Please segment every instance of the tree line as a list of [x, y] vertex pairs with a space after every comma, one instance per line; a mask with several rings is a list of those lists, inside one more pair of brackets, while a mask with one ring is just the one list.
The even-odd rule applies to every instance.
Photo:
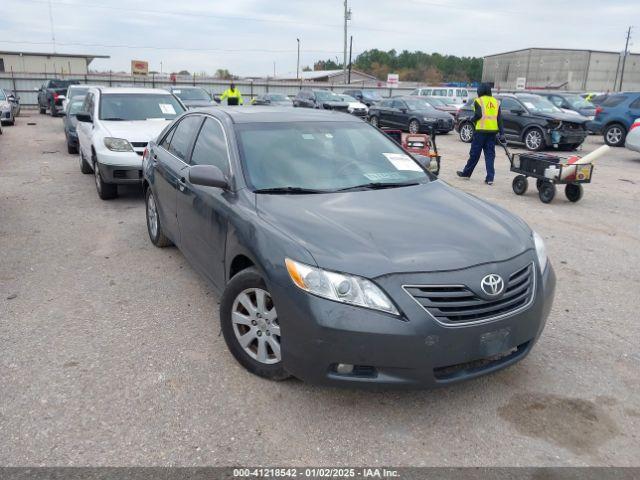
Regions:
[[[481, 82], [483, 59], [475, 57], [460, 57], [453, 55], [444, 55], [437, 53], [430, 54], [420, 51], [411, 52], [406, 49], [399, 53], [394, 49], [387, 51], [372, 49], [359, 54], [352, 63], [352, 68], [375, 76], [384, 81], [389, 73], [398, 73], [401, 81], [423, 82], [433, 84], [445, 82]], [[326, 70], [341, 69], [343, 64], [329, 59], [319, 61], [314, 63], [314, 70]]]

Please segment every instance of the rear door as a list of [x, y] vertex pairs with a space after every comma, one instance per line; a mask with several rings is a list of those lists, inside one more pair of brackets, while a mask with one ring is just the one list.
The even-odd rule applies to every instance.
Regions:
[[393, 100], [389, 99], [385, 99], [376, 106], [379, 113], [379, 125], [381, 126], [388, 127], [393, 126], [392, 121], [392, 106]]
[[391, 120], [394, 126], [398, 127], [407, 128], [409, 121], [409, 117], [408, 108], [405, 102], [396, 98], [393, 102], [391, 112]]
[[640, 94], [636, 94], [635, 100], [632, 100], [626, 113], [628, 122], [625, 126], [628, 130], [631, 126], [635, 120], [635, 119], [640, 118]]
[[174, 241], [182, 247], [184, 239], [180, 237], [177, 216], [177, 195], [180, 179], [187, 174], [189, 153], [196, 133], [203, 119], [202, 115], [188, 115], [179, 121], [165, 136], [155, 148], [150, 151], [151, 161], [155, 162], [154, 179], [153, 183], [162, 224]]
[[[192, 264], [217, 287], [222, 288], [225, 280], [224, 263], [228, 220], [232, 202], [234, 197], [232, 193], [218, 188], [193, 185], [189, 182], [186, 170], [180, 180], [177, 199], [178, 211], [178, 221], [181, 238], [181, 248]], [[207, 116], [199, 132], [191, 153], [189, 165], [215, 165], [229, 178], [230, 177], [229, 154], [226, 136], [222, 125], [219, 120]]]

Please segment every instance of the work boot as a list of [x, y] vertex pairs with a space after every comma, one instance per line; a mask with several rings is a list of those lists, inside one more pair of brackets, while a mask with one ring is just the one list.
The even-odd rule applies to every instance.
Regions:
[[493, 180], [485, 180], [485, 184], [490, 185], [490, 186], [493, 185], [494, 181], [493, 183]]
[[471, 177], [469, 176], [464, 174], [463, 171], [457, 171], [456, 173], [458, 177], [468, 179]]

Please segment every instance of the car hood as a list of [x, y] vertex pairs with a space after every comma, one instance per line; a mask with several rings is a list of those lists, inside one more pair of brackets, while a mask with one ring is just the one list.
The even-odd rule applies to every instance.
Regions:
[[111, 137], [122, 138], [132, 142], [147, 142], [151, 140], [155, 140], [161, 132], [171, 121], [162, 119], [152, 119], [154, 120], [134, 121], [102, 121], [103, 126]]
[[565, 121], [570, 122], [582, 124], [588, 120], [576, 113], [569, 113], [559, 112], [557, 113], [536, 113], [533, 115], [540, 117], [555, 120]]
[[448, 113], [434, 108], [432, 109], [411, 110], [409, 113], [413, 115], [416, 115], [440, 119], [452, 119], [452, 116]]
[[368, 107], [364, 104], [360, 102], [348, 102], [348, 106], [350, 110], [353, 109], [368, 109]]
[[213, 101], [199, 100], [181, 100], [184, 105], [188, 108], [210, 107], [211, 106], [215, 105], [217, 104]]
[[320, 103], [324, 106], [328, 106], [332, 108], [342, 108], [347, 109], [349, 105], [347, 102], [337, 101], [320, 101]]
[[285, 233], [308, 250], [320, 267], [373, 278], [390, 273], [438, 271], [464, 268], [483, 263], [509, 259], [532, 247], [531, 232], [526, 224], [510, 213], [451, 187], [440, 180], [425, 184], [407, 187], [328, 194], [302, 195], [280, 195], [258, 194], [256, 201], [258, 215]]

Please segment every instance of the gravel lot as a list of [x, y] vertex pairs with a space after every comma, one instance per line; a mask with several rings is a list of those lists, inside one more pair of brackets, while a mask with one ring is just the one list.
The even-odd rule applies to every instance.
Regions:
[[[454, 172], [463, 166], [469, 148], [453, 134], [440, 137], [444, 181], [510, 209], [530, 223], [544, 238], [558, 276], [556, 303], [542, 338], [529, 357], [515, 367], [481, 379], [438, 390], [370, 392], [310, 386], [294, 380], [274, 384], [246, 373], [232, 358], [219, 334], [216, 296], [175, 248], [159, 250], [147, 238], [142, 195], [136, 188], [125, 189], [117, 200], [105, 202], [97, 198], [92, 176], [79, 173], [77, 156], [67, 155], [61, 121], [26, 110], [0, 139], [0, 466], [51, 465], [398, 465], [490, 466], [497, 465], [640, 465], [640, 270], [640, 155], [619, 148], [597, 164], [593, 185], [586, 185], [584, 200], [572, 205], [560, 194], [552, 205], [541, 204], [534, 189], [522, 198], [513, 195], [506, 157], [498, 152], [496, 185], [483, 185], [484, 167], [481, 163], [471, 182], [457, 179]], [[602, 137], [591, 136], [584, 147], [587, 152], [601, 145]]]

